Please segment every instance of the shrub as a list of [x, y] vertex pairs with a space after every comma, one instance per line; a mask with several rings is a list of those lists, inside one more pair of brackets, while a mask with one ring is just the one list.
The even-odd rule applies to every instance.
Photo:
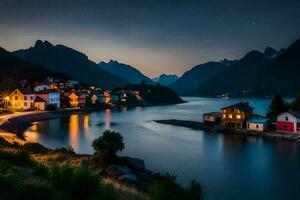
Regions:
[[195, 181], [192, 181], [189, 187], [185, 188], [181, 187], [180, 185], [175, 182], [175, 178], [167, 175], [167, 176], [163, 178], [163, 179], [156, 182], [149, 188], [149, 196], [151, 200], [181, 200], [185, 199], [192, 200], [203, 200], [203, 193], [201, 185]]
[[60, 194], [63, 199], [70, 199], [74, 200], [79, 199], [77, 200], [84, 199], [97, 199], [95, 198], [101, 199], [102, 193], [102, 185], [101, 180], [99, 175], [91, 172], [88, 168], [84, 167], [73, 168], [69, 165], [65, 165], [61, 167], [54, 167], [51, 173], [50, 177], [50, 181], [53, 188], [55, 190]]
[[26, 151], [19, 151], [16, 153], [0, 151], [0, 160], [6, 161], [12, 164], [22, 166], [30, 166], [34, 165], [34, 163], [31, 159], [29, 155]]
[[21, 148], [22, 150], [33, 153], [47, 153], [48, 151], [48, 149], [42, 145], [38, 143], [25, 143]]
[[125, 145], [124, 146], [123, 138], [121, 134], [117, 132], [107, 130], [103, 132], [103, 135], [93, 141], [92, 146], [94, 147], [95, 151], [100, 152], [106, 153], [114, 155], [119, 151], [121, 151], [123, 150]]

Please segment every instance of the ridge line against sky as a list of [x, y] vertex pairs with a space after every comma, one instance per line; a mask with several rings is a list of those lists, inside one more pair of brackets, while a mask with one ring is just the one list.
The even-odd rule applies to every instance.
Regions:
[[208, 1], [200, 0], [191, 0], [187, 1], [167, 0], [163, 1], [149, 0], [140, 1], [136, 0], [102, 0], [98, 1], [92, 0], [88, 2], [81, 0], [29, 0], [25, 1], [17, 0], [0, 0], [0, 46], [10, 51], [27, 48], [34, 45], [35, 40], [47, 40], [54, 44], [61, 44], [85, 53], [93, 62], [115, 60], [135, 67], [149, 77], [154, 77], [164, 73], [181, 75], [194, 66], [209, 61], [218, 61], [224, 58], [233, 59], [239, 58], [249, 51], [255, 49], [262, 51], [267, 45], [278, 49], [287, 47], [300, 36], [300, 1], [294, 0], [283, 1], [279, 0], [212, 0]]

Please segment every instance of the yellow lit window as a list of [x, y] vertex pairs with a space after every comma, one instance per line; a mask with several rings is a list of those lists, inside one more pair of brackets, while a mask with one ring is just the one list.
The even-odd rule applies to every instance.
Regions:
[[226, 110], [224, 108], [223, 113], [226, 113]]
[[238, 110], [238, 114], [240, 114], [240, 110]]
[[241, 119], [241, 115], [236, 115], [237, 120], [238, 119]]
[[228, 118], [232, 119], [233, 117], [233, 115], [232, 114], [228, 114]]
[[226, 118], [226, 114], [223, 114], [223, 118], [225, 119]]

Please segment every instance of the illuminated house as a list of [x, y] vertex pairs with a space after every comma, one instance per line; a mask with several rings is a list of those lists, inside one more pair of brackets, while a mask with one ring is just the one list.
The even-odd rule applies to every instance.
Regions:
[[277, 131], [281, 132], [292, 133], [300, 133], [300, 113], [299, 111], [295, 111], [291, 110], [287, 112], [285, 112], [277, 116]]
[[58, 109], [60, 106], [60, 93], [56, 90], [50, 89], [46, 89], [48, 90], [41, 90], [37, 92], [36, 91], [36, 95], [40, 97], [45, 100], [48, 105], [55, 105]]
[[94, 93], [90, 95], [90, 99], [92, 104], [96, 104], [96, 103], [98, 99], [97, 95]]
[[42, 110], [42, 111], [46, 110], [47, 102], [42, 98], [38, 96], [37, 96], [34, 101], [34, 106], [36, 110]]
[[221, 120], [222, 127], [227, 128], [233, 128], [240, 129], [244, 127], [245, 127], [246, 123], [245, 124], [246, 120], [252, 117], [253, 109], [250, 105], [249, 107], [249, 103], [242, 102], [226, 107], [222, 108], [221, 111], [222, 111]]
[[84, 93], [79, 93], [78, 96], [78, 106], [81, 107], [85, 107], [86, 103], [86, 101], [87, 95]]
[[66, 96], [70, 99], [70, 103], [71, 107], [77, 107], [79, 106], [78, 97], [78, 96], [75, 91], [72, 90], [72, 91], [65, 93], [65, 97]]
[[268, 127], [268, 119], [266, 118], [261, 118], [253, 117], [255, 118], [250, 118], [252, 119], [247, 120], [247, 130], [261, 132], [265, 131]]
[[97, 95], [99, 103], [106, 104], [110, 104], [111, 102], [111, 98], [110, 93], [109, 91], [105, 91], [102, 93], [98, 93]]
[[26, 110], [33, 109], [34, 107], [35, 94], [33, 90], [23, 88], [21, 89], [17, 89], [12, 92], [9, 96], [9, 100], [11, 108], [11, 109], [16, 110]]
[[208, 113], [204, 113], [203, 116], [203, 122], [214, 122], [212, 123], [216, 122], [219, 122], [221, 119], [221, 114], [218, 112], [210, 112]]

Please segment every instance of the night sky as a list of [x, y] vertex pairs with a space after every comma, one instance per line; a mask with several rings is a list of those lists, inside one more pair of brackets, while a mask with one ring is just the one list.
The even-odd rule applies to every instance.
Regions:
[[0, 46], [11, 51], [32, 46], [37, 39], [48, 40], [54, 44], [63, 44], [83, 52], [88, 55], [90, 59], [98, 63], [101, 60], [107, 61], [112, 59], [132, 65], [151, 77], [164, 73], [175, 73], [180, 75], [194, 65], [213, 60], [217, 61], [226, 58], [232, 59], [239, 58], [248, 51], [253, 49], [262, 50], [267, 46], [278, 48], [286, 47], [292, 42], [300, 37], [300, 0], [294, 0], [189, 0], [184, 1], [168, 0], [133, 0], [129, 1], [123, 0], [100, 0], [96, 1], [62, 0], [0, 0]]

